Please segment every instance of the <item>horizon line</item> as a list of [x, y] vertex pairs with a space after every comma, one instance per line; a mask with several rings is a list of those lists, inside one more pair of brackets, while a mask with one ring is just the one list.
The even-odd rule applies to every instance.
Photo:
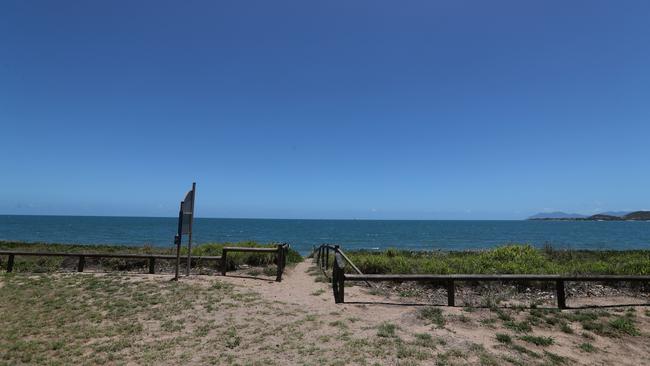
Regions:
[[[387, 218], [383, 219], [369, 218], [283, 218], [261, 217], [210, 217], [196, 216], [195, 219], [213, 219], [236, 220], [299, 220], [322, 221], [524, 221], [528, 220], [528, 217], [519, 219], [391, 219]], [[122, 216], [116, 215], [94, 215], [72, 214], [24, 214], [0, 213], [0, 216], [33, 216], [56, 217], [99, 217], [122, 218], [165, 218], [174, 219], [179, 217], [177, 216], [140, 216], [126, 215]]]

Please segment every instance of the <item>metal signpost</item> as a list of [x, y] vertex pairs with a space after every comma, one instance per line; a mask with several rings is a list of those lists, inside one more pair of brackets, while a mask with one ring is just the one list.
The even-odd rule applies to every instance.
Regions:
[[183, 208], [184, 223], [187, 222], [188, 246], [188, 251], [186, 272], [186, 276], [190, 275], [191, 262], [192, 228], [193, 224], [194, 208], [195, 196], [196, 184], [195, 181], [192, 185], [192, 191], [188, 192], [185, 198]]
[[182, 234], [188, 234], [188, 253], [187, 260], [186, 275], [189, 277], [191, 265], [191, 251], [192, 229], [194, 210], [194, 204], [196, 183], [192, 183], [192, 188], [186, 195], [184, 200], [180, 202], [180, 206], [178, 224], [178, 230], [174, 240], [176, 247], [176, 264], [174, 280], [178, 280], [180, 263], [180, 251], [182, 243]]

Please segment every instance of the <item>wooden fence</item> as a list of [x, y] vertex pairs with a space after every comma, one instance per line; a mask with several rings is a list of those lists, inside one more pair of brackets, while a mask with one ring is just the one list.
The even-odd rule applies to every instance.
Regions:
[[528, 281], [555, 282], [558, 309], [566, 309], [566, 303], [565, 282], [643, 282], [650, 283], [650, 276], [620, 275], [537, 275], [515, 274], [492, 275], [476, 274], [460, 274], [446, 275], [424, 274], [361, 274], [357, 267], [353, 266], [357, 274], [345, 274], [346, 263], [353, 263], [339, 250], [334, 253], [331, 279], [335, 302], [344, 304], [345, 296], [345, 281], [363, 281], [367, 283], [374, 281], [408, 281], [430, 283], [444, 283], [447, 290], [447, 306], [455, 306], [455, 288], [456, 282], [477, 281], [517, 282]]
[[276, 253], [277, 268], [276, 275], [276, 281], [280, 282], [285, 268], [289, 245], [285, 243], [281, 244], [278, 244], [276, 248], [243, 247], [224, 247], [222, 250], [221, 263], [222, 275], [225, 276], [228, 267], [227, 258], [228, 252], [242, 252], [265, 253]]
[[[148, 269], [150, 274], [155, 274], [155, 263], [157, 259], [164, 260], [176, 260], [176, 255], [148, 254], [130, 254], [108, 253], [76, 253], [54, 252], [42, 252], [20, 251], [0, 251], [0, 256], [4, 255], [8, 256], [7, 268], [7, 272], [12, 272], [14, 266], [15, 256], [44, 256], [67, 257], [77, 257], [78, 259], [77, 272], [83, 272], [86, 258], [113, 258], [136, 259], [148, 259]], [[191, 258], [194, 260], [217, 261], [221, 260], [222, 256], [198, 256]]]

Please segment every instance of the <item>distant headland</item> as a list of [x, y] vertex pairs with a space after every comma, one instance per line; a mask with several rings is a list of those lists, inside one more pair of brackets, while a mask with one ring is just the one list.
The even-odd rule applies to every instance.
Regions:
[[544, 220], [577, 221], [650, 221], [650, 211], [635, 211], [633, 212], [606, 212], [589, 216], [585, 215], [567, 213], [561, 212], [539, 213], [528, 218], [528, 220]]

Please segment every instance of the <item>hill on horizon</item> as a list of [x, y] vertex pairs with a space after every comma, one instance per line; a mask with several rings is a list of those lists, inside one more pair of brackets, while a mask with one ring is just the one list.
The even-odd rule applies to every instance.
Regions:
[[539, 213], [529, 217], [528, 219], [562, 219], [581, 218], [585, 218], [589, 216], [580, 214], [572, 213], [567, 213], [559, 211], [555, 211], [557, 212], [551, 212]]

